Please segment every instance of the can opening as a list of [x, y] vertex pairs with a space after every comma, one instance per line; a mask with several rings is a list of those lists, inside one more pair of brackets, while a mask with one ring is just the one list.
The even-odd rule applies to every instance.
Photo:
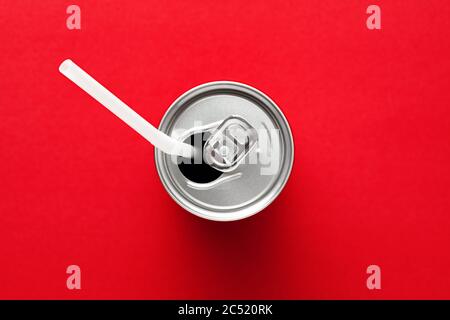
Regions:
[[[180, 170], [184, 177], [193, 182], [198, 183], [208, 183], [214, 181], [222, 175], [221, 171], [215, 169], [206, 163], [203, 157], [203, 151], [202, 154], [202, 159], [201, 163], [195, 163], [194, 159], [190, 159], [190, 163], [186, 163], [180, 160], [184, 160], [179, 158], [180, 162], [178, 166]], [[209, 137], [210, 133], [206, 132], [200, 132], [192, 135], [185, 139], [184, 142], [193, 145], [195, 148], [194, 141], [201, 141], [202, 145], [202, 151], [206, 142]]]

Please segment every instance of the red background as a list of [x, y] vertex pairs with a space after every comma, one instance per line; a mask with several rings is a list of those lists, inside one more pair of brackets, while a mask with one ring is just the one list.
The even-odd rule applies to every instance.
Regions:
[[[129, 298], [133, 299], [284, 298], [450, 298], [450, 168], [450, 104], [450, 24], [450, 5], [448, 1], [308, 1], [75, 1], [82, 9], [82, 30], [69, 31], [65, 25], [67, 1], [0, 1], [0, 298]], [[181, 94], [195, 85], [214, 80], [232, 80], [247, 83], [265, 92], [277, 102], [290, 122], [296, 145], [294, 170], [284, 191], [270, 207], [250, 219], [226, 224], [199, 219], [180, 208], [166, 193], [158, 177], [150, 145], [58, 72], [59, 63], [68, 57], [75, 61], [156, 126], [171, 103]], [[382, 30], [367, 30], [365, 9], [373, 2], [382, 9]], [[74, 263], [82, 269], [82, 290], [67, 290], [65, 268]], [[370, 291], [366, 286], [366, 268], [373, 263], [382, 267], [382, 289]]]

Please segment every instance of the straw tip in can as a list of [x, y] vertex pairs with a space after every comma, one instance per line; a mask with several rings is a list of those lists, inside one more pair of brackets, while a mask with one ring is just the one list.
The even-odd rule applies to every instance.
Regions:
[[64, 60], [62, 63], [61, 63], [59, 67], [59, 71], [64, 74], [64, 72], [65, 72], [69, 69], [72, 64], [73, 66], [73, 62], [69, 59]]

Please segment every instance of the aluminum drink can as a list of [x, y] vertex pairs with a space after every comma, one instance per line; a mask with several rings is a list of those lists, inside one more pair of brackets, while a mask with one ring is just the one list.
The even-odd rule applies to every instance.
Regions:
[[293, 137], [287, 120], [277, 105], [265, 94], [245, 84], [227, 81], [219, 81], [204, 84], [196, 87], [183, 94], [171, 105], [161, 121], [159, 129], [168, 135], [192, 144], [197, 150], [201, 150], [195, 159], [186, 159], [166, 154], [155, 148], [155, 162], [159, 176], [167, 192], [181, 207], [196, 215], [210, 220], [223, 221], [239, 220], [250, 216], [264, 209], [280, 194], [288, 179], [293, 165], [294, 155]]

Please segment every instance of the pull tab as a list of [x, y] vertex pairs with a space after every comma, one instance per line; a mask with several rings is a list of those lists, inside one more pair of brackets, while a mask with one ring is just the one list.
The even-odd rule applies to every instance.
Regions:
[[246, 120], [238, 116], [230, 116], [223, 121], [212, 134], [206, 142], [203, 149], [203, 157], [206, 163], [217, 170], [224, 172], [229, 172], [235, 169], [239, 164], [253, 148], [256, 144], [257, 140], [257, 132]]

